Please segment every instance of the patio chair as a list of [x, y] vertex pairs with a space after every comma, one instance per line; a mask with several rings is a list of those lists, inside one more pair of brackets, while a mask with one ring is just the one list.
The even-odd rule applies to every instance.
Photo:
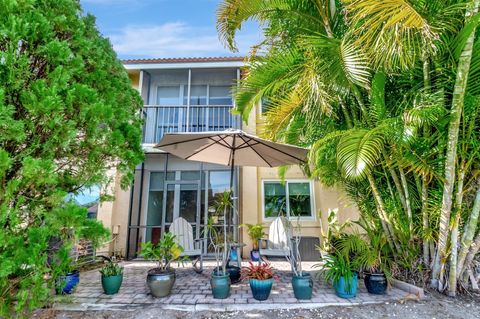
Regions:
[[283, 217], [277, 217], [271, 224], [269, 228], [268, 239], [259, 239], [259, 252], [261, 260], [264, 256], [271, 257], [284, 257], [288, 262], [291, 255], [292, 247], [291, 236], [287, 222]]
[[183, 254], [182, 252], [181, 257], [187, 256], [193, 258], [192, 263], [194, 269], [197, 273], [201, 273], [203, 270], [203, 248], [205, 244], [205, 239], [193, 239], [193, 229], [191, 225], [183, 218], [178, 216], [172, 223], [168, 231], [175, 235], [175, 239], [179, 245], [181, 245], [184, 249]]

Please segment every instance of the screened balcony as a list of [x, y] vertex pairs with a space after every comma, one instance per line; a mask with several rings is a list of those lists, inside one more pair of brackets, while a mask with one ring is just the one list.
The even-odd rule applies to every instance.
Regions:
[[145, 124], [144, 129], [143, 143], [148, 144], [157, 144], [165, 133], [180, 132], [193, 132], [216, 131], [222, 131], [231, 128], [239, 128], [240, 122], [239, 117], [231, 114], [232, 105], [217, 105], [211, 106], [203, 105], [181, 106], [170, 106], [148, 105], [144, 107]]
[[159, 70], [146, 73], [142, 88], [142, 93], [145, 103], [143, 110], [144, 121], [143, 144], [157, 144], [164, 134], [175, 132], [190, 132], [221, 131], [231, 128], [240, 128], [240, 117], [230, 113], [233, 107], [232, 88], [238, 79], [239, 73], [237, 69], [209, 69], [197, 70], [184, 69], [180, 70]]

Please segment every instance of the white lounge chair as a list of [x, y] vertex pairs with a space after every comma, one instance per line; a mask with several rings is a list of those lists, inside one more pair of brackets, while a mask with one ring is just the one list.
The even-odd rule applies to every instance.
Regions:
[[269, 228], [268, 239], [259, 239], [259, 253], [261, 258], [264, 256], [278, 257], [282, 257], [288, 259], [291, 253], [291, 241], [289, 232], [289, 228], [287, 226], [287, 221], [282, 217], [277, 217], [271, 224]]
[[[182, 217], [177, 217], [172, 223], [168, 231], [175, 235], [175, 241], [184, 248], [184, 250], [180, 257], [188, 256], [188, 257], [192, 258], [192, 263], [194, 268], [196, 272], [201, 273], [203, 270], [203, 248], [205, 243], [205, 239], [193, 239], [193, 229], [191, 225]], [[199, 266], [196, 265], [199, 263]]]

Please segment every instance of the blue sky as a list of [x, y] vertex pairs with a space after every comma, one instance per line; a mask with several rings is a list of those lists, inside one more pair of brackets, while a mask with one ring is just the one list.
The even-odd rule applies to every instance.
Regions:
[[220, 0], [80, 0], [85, 12], [91, 13], [97, 17], [97, 24], [103, 35], [109, 37], [115, 50], [120, 58], [183, 57], [202, 57], [244, 55], [248, 53], [250, 46], [258, 42], [260, 38], [260, 28], [255, 23], [248, 23], [237, 36], [239, 52], [233, 53], [224, 48], [218, 39], [215, 25], [216, 21], [215, 12]]

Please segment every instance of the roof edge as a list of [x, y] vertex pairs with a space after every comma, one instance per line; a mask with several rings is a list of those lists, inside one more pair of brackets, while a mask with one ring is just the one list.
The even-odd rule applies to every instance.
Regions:
[[231, 57], [197, 57], [175, 58], [156, 58], [134, 59], [125, 59], [120, 61], [125, 65], [144, 64], [150, 64], [173, 63], [191, 63], [214, 62], [244, 62], [246, 57], [234, 56]]

